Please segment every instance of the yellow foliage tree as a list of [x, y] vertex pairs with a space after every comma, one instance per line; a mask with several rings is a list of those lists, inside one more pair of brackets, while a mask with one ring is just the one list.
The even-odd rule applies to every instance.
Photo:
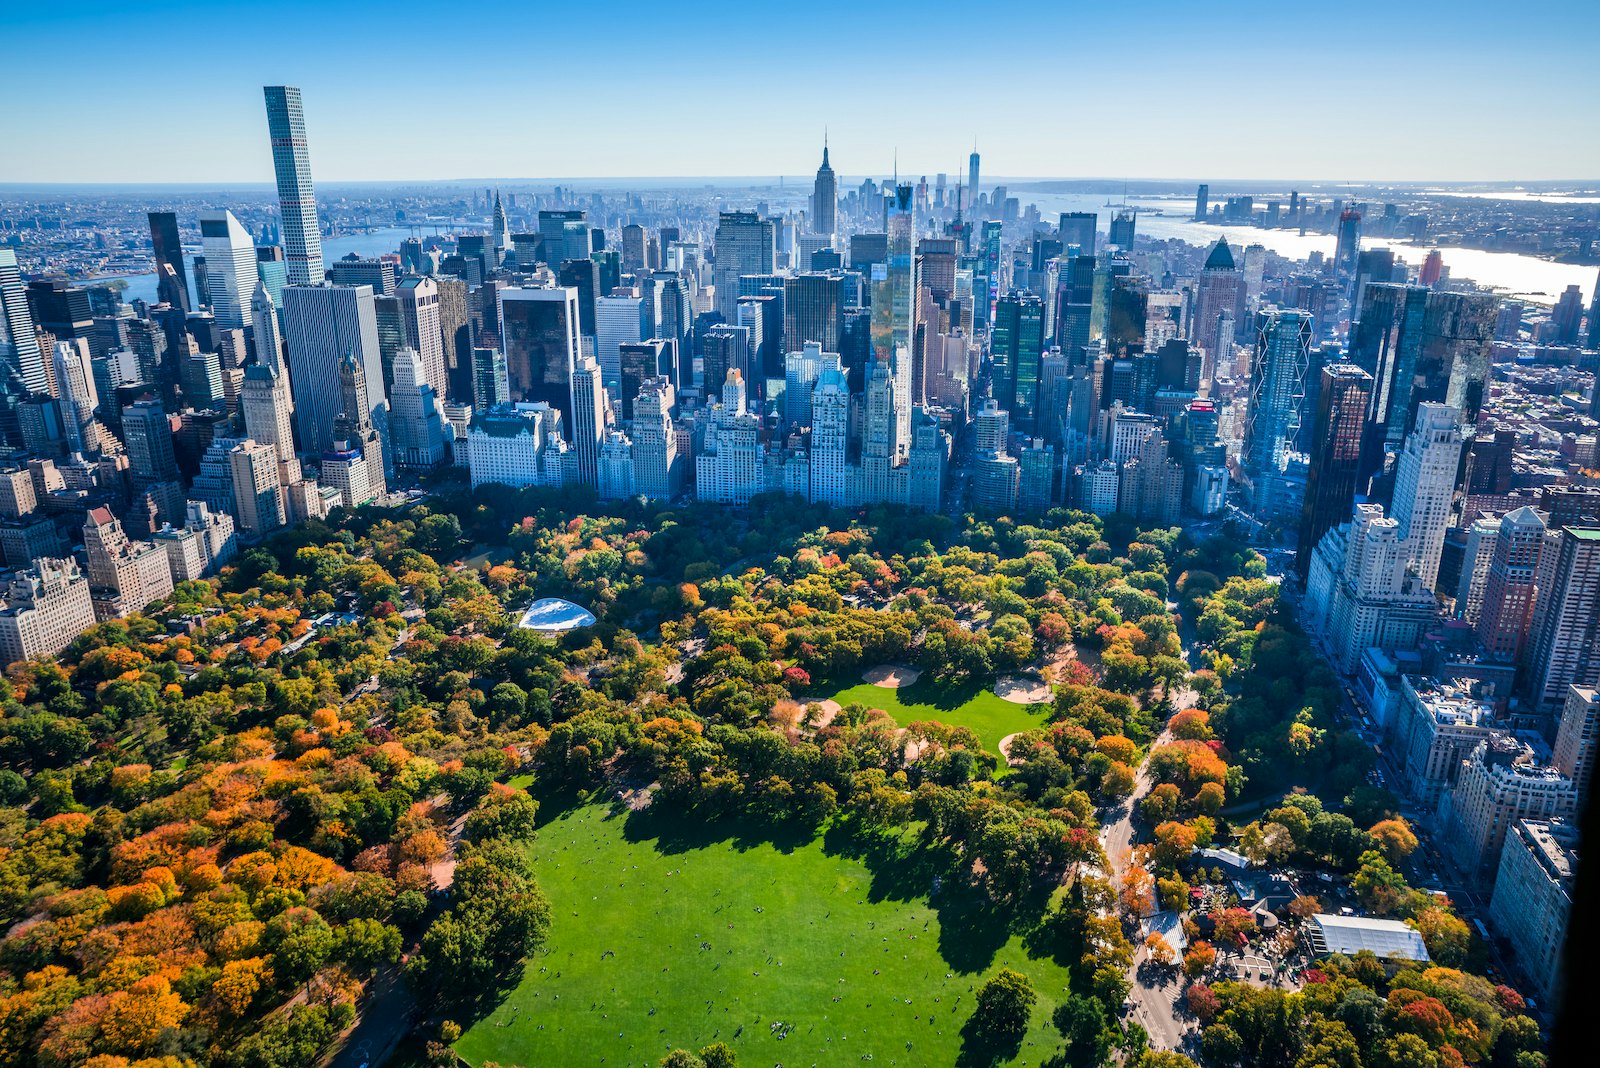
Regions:
[[102, 1037], [105, 1044], [116, 1051], [137, 1054], [152, 1050], [164, 1031], [180, 1027], [190, 1008], [171, 987], [170, 982], [163, 976], [150, 976], [135, 983], [132, 988], [112, 995], [101, 1023]]

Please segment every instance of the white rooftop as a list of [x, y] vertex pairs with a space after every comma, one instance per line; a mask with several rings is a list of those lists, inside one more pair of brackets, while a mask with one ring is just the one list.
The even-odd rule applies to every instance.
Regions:
[[1352, 955], [1368, 949], [1381, 959], [1393, 957], [1415, 961], [1431, 960], [1419, 932], [1400, 921], [1365, 917], [1317, 914], [1312, 917], [1310, 932], [1314, 950], [1318, 956], [1334, 953]]
[[592, 625], [597, 621], [592, 613], [569, 601], [558, 598], [544, 598], [534, 601], [520, 618], [517, 626], [545, 633], [558, 633]]

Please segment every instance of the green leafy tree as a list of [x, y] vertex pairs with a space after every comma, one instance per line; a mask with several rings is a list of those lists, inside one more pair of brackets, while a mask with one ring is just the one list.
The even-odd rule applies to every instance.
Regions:
[[973, 1018], [989, 1033], [1001, 1036], [1019, 1035], [1026, 1030], [1031, 1011], [1038, 998], [1028, 978], [1020, 972], [1003, 967], [980, 988]]

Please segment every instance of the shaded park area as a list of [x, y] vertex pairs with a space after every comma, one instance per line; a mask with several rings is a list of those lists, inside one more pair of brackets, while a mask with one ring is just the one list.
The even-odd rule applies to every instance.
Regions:
[[918, 721], [936, 720], [947, 725], [967, 727], [974, 731], [989, 752], [1002, 756], [998, 745], [1002, 738], [1015, 733], [1044, 727], [1048, 719], [1048, 706], [1027, 706], [1002, 699], [991, 690], [974, 685], [953, 686], [925, 678], [911, 685], [894, 690], [865, 682], [832, 694], [832, 699], [844, 706], [855, 704], [885, 711], [902, 727]]
[[[653, 1065], [672, 1048], [727, 1042], [746, 1064], [840, 1064], [869, 1058], [879, 1064], [981, 1064], [1044, 1061], [1060, 1044], [1049, 1017], [1068, 985], [1068, 971], [1050, 958], [1029, 956], [1015, 910], [998, 908], [948, 875], [942, 852], [924, 850], [899, 837], [855, 836], [837, 822], [820, 837], [783, 839], [784, 832], [737, 821], [688, 825], [681, 817], [588, 804], [563, 810], [545, 822], [533, 846], [539, 878], [551, 902], [552, 924], [546, 952], [531, 961], [521, 984], [463, 1035], [456, 1048], [471, 1063]], [[979, 986], [1004, 966], [1025, 973], [1040, 996], [1027, 1033], [999, 1056], [975, 1043], [969, 1022]]]

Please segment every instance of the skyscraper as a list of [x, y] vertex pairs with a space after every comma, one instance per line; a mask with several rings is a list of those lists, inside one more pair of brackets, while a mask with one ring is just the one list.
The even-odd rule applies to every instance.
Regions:
[[437, 395], [424, 376], [418, 354], [411, 347], [403, 347], [397, 353], [394, 362], [394, 381], [390, 396], [389, 428], [394, 460], [397, 467], [424, 469], [436, 466], [445, 460], [447, 430]]
[[915, 254], [917, 231], [912, 185], [896, 185], [891, 197], [887, 225], [887, 262], [873, 271], [872, 347], [875, 356], [884, 363], [890, 380], [893, 411], [890, 455], [897, 458], [907, 454], [910, 444], [911, 386], [914, 374], [911, 366], [921, 290], [920, 265]]
[[280, 325], [274, 300], [263, 284], [259, 282], [251, 301], [255, 350], [257, 362], [267, 366], [275, 376], [282, 377], [287, 384], [287, 366], [284, 358]]
[[614, 385], [618, 382], [620, 371], [620, 345], [627, 343], [638, 343], [643, 338], [643, 310], [641, 298], [633, 296], [598, 296], [595, 303], [596, 356], [606, 382]]
[[279, 475], [277, 453], [273, 446], [247, 439], [232, 449], [229, 454], [238, 529], [245, 536], [259, 537], [284, 525], [287, 518]]
[[1208, 212], [1209, 188], [1208, 184], [1202, 183], [1198, 185], [1193, 219], [1197, 221], [1203, 221], [1207, 218]]
[[1303, 580], [1308, 574], [1314, 549], [1328, 529], [1348, 519], [1355, 497], [1355, 474], [1372, 381], [1366, 372], [1353, 364], [1337, 363], [1323, 367], [1298, 543], [1297, 568]]
[[422, 379], [432, 390], [436, 397], [445, 397], [448, 385], [448, 371], [441, 323], [439, 290], [433, 279], [426, 277], [407, 277], [395, 285], [405, 345], [416, 352], [422, 370]]
[[147, 397], [125, 407], [122, 413], [123, 435], [129, 458], [129, 473], [135, 491], [140, 491], [159, 483], [178, 479], [178, 469], [173, 448], [173, 439], [169, 417], [160, 402]]
[[95, 426], [95, 411], [99, 404], [87, 344], [83, 339], [57, 340], [53, 356], [55, 364], [54, 374], [68, 446], [74, 453], [95, 453], [100, 445]]
[[1060, 213], [1058, 231], [1059, 238], [1065, 251], [1070, 250], [1070, 246], [1077, 246], [1077, 256], [1091, 257], [1095, 254], [1097, 223], [1097, 214], [1090, 212]]
[[1600, 527], [1555, 527], [1544, 533], [1535, 580], [1537, 592], [1530, 617], [1524, 668], [1525, 691], [1536, 708], [1551, 716], [1561, 707], [1570, 686], [1594, 687], [1600, 684]]
[[[369, 414], [373, 411], [370, 382], [363, 363], [352, 350], [339, 359], [335, 397], [336, 415], [333, 422], [333, 447], [322, 452], [324, 471], [332, 459], [348, 503], [359, 503], [361, 498], [345, 492], [364, 482], [372, 497], [382, 497], [387, 491], [387, 478], [391, 464], [386, 445]], [[377, 412], [386, 419], [387, 411], [380, 405]], [[356, 481], [353, 485], [350, 480], [353, 475]]]
[[187, 312], [191, 310], [187, 278], [175, 212], [149, 212], [148, 217], [158, 276], [157, 289], [159, 299]]
[[1283, 473], [1300, 431], [1310, 356], [1311, 318], [1305, 312], [1272, 308], [1259, 313], [1249, 402], [1241, 464], [1252, 485], [1256, 510], [1263, 511], [1272, 491], [1272, 480]]
[[1426, 588], [1432, 589], [1437, 579], [1445, 532], [1448, 526], [1463, 440], [1457, 410], [1445, 404], [1425, 403], [1419, 406], [1414, 429], [1407, 439], [1399, 458], [1391, 513], [1399, 525], [1398, 534], [1406, 544], [1409, 566], [1417, 573]]
[[1562, 344], [1576, 344], [1579, 338], [1583, 309], [1581, 290], [1576, 284], [1567, 286], [1551, 310], [1551, 322], [1555, 329], [1555, 341]]
[[1355, 210], [1345, 210], [1340, 215], [1338, 223], [1335, 257], [1334, 263], [1336, 274], [1348, 284], [1355, 277], [1359, 248], [1362, 217], [1360, 212]]
[[29, 393], [48, 393], [50, 376], [41, 352], [25, 289], [21, 279], [15, 252], [8, 248], [0, 248], [0, 363], [4, 363], [6, 372]]
[[751, 328], [720, 324], [705, 331], [701, 337], [703, 379], [709, 391], [712, 383], [726, 382], [731, 371], [739, 371], [742, 381], [751, 375], [752, 354], [751, 349]]
[[1462, 425], [1475, 424], [1488, 379], [1498, 300], [1494, 295], [1431, 291], [1421, 287], [1371, 284], [1363, 292], [1357, 323], [1350, 332], [1349, 358], [1375, 377], [1358, 484], [1382, 470], [1386, 453], [1395, 452], [1413, 428], [1416, 410], [1423, 401], [1443, 402], [1459, 409]]
[[[374, 295], [370, 286], [323, 286], [288, 286], [284, 292], [283, 320], [297, 430], [302, 449], [313, 457], [332, 449], [334, 438], [334, 422], [342, 410], [340, 386], [341, 363], [347, 356], [358, 361], [363, 372], [364, 412], [369, 421], [382, 426], [386, 409]], [[379, 468], [378, 457], [368, 457]]]
[[[1591, 349], [1600, 348], [1600, 281], [1597, 281], [1588, 313], [1586, 346]], [[1600, 413], [1600, 386], [1594, 390], [1594, 401], [1592, 406], [1595, 412]]]
[[1546, 526], [1543, 516], [1535, 508], [1524, 506], [1502, 516], [1495, 540], [1476, 630], [1479, 640], [1491, 656], [1506, 660], [1514, 659], [1523, 646], [1535, 592], [1534, 583]]
[[250, 303], [259, 280], [255, 248], [250, 234], [229, 210], [202, 213], [200, 221], [202, 241], [206, 256], [209, 303], [217, 325], [224, 328], [244, 328], [252, 325]]
[[776, 254], [776, 229], [772, 220], [762, 219], [756, 212], [730, 211], [720, 213], [715, 235], [714, 274], [716, 309], [729, 323], [737, 320], [737, 301], [740, 296], [739, 278], [743, 275], [770, 274], [775, 270]]
[[832, 237], [837, 231], [837, 178], [830, 164], [827, 142], [825, 138], [822, 162], [816, 174], [811, 202], [811, 228], [814, 233]]
[[509, 227], [508, 220], [501, 201], [500, 193], [496, 189], [491, 219], [491, 246], [495, 254], [497, 266], [504, 262], [509, 240]]
[[969, 165], [967, 189], [967, 204], [968, 214], [975, 214], [974, 210], [979, 200], [980, 176], [980, 156], [975, 146], [969, 157]]
[[500, 291], [499, 310], [502, 339], [513, 401], [543, 401], [560, 410], [564, 427], [572, 425], [571, 376], [580, 350], [577, 290], [567, 287], [537, 289], [513, 287]]
[[598, 465], [600, 449], [606, 432], [605, 394], [600, 367], [594, 357], [586, 354], [577, 358], [572, 377], [573, 443], [577, 461], [578, 479], [585, 486], [598, 486]]
[[1232, 353], [1223, 351], [1225, 335], [1221, 326], [1223, 319], [1228, 319], [1236, 329], [1245, 321], [1246, 287], [1243, 272], [1238, 269], [1225, 239], [1219, 239], [1204, 264], [1198, 283], [1191, 339], [1203, 351], [1205, 360], [1202, 372], [1202, 383], [1214, 380], [1218, 362], [1230, 357]]
[[274, 447], [280, 464], [295, 464], [292, 423], [293, 409], [288, 386], [266, 364], [258, 363], [246, 368], [240, 390], [239, 405], [246, 432], [251, 438]]
[[1119, 210], [1113, 215], [1108, 236], [1108, 244], [1127, 251], [1133, 247], [1137, 218], [1137, 209], [1131, 210]]
[[508, 374], [504, 355], [496, 348], [475, 348], [473, 352], [473, 401], [475, 409], [480, 412], [486, 411], [490, 408], [510, 402]]
[[838, 351], [842, 331], [845, 300], [843, 275], [838, 273], [804, 273], [785, 278], [784, 283], [785, 346], [792, 351], [797, 351], [807, 342], [817, 342], [824, 351]]
[[991, 334], [991, 354], [994, 398], [1022, 430], [1030, 431], [1035, 428], [1038, 411], [1038, 392], [1043, 346], [1043, 300], [1032, 293], [1012, 291], [998, 299]]
[[282, 220], [283, 240], [286, 256], [288, 282], [295, 285], [314, 285], [323, 281], [323, 263], [315, 195], [310, 166], [300, 89], [292, 86], [266, 86], [264, 92]]
[[1567, 690], [1553, 748], [1553, 765], [1573, 782], [1580, 810], [1587, 797], [1595, 769], [1596, 757], [1600, 755], [1600, 692], [1591, 686], [1570, 685]]

